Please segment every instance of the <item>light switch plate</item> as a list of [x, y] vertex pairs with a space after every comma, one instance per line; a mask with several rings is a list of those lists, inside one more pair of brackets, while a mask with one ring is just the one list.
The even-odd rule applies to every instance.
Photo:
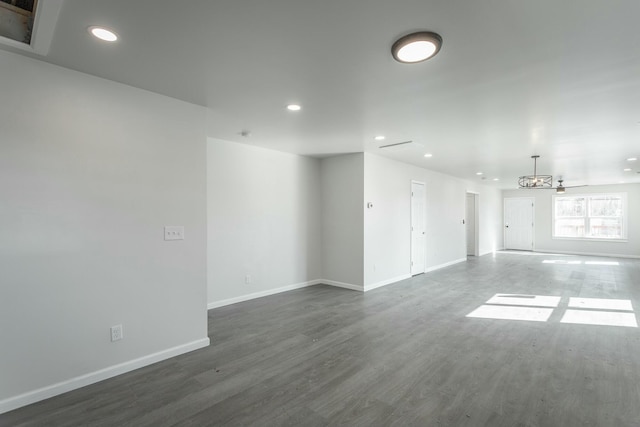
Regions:
[[184, 226], [165, 226], [164, 229], [164, 240], [168, 241], [169, 240], [184, 240]]

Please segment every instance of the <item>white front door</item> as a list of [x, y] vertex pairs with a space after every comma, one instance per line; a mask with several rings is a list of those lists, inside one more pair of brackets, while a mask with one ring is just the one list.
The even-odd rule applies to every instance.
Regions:
[[425, 208], [425, 184], [423, 183], [412, 181], [411, 186], [411, 275], [424, 273], [425, 269], [425, 260], [426, 240], [425, 231], [426, 227]]
[[533, 239], [534, 233], [534, 198], [504, 198], [504, 243], [505, 249], [526, 250], [532, 251], [534, 248], [534, 243]]

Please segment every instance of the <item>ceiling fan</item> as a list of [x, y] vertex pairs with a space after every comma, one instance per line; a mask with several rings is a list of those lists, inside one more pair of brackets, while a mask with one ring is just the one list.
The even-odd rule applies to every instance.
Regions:
[[537, 175], [537, 159], [541, 156], [537, 155], [534, 155], [530, 157], [534, 160], [534, 174], [530, 175], [520, 176], [518, 182], [519, 188], [526, 189], [555, 189], [558, 194], [565, 193], [566, 188], [573, 188], [586, 186], [587, 185], [571, 186], [563, 186], [564, 179], [560, 178], [557, 180], [558, 184], [555, 188], [553, 185], [553, 177], [550, 175]]
[[[555, 187], [556, 191], [558, 194], [562, 194], [565, 193], [565, 189], [570, 188], [584, 187], [588, 186], [586, 185], [564, 186], [563, 183], [564, 180], [562, 179], [557, 179], [558, 183], [557, 187]], [[552, 186], [550, 189], [554, 189]]]

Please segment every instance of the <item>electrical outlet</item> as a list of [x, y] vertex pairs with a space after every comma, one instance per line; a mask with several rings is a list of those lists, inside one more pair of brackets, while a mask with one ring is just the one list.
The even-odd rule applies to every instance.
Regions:
[[164, 240], [168, 241], [169, 240], [184, 240], [184, 226], [165, 226], [164, 229]]
[[252, 283], [252, 280], [251, 275], [247, 274], [245, 277], [245, 283], [248, 284]]
[[111, 334], [111, 340], [112, 342], [117, 341], [123, 339], [123, 329], [122, 325], [115, 325], [110, 328]]

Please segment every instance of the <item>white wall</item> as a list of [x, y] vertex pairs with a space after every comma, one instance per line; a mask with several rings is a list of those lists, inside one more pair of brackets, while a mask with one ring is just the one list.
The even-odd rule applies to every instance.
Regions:
[[365, 288], [371, 288], [410, 276], [410, 193], [412, 180], [424, 182], [426, 186], [426, 266], [428, 270], [466, 259], [466, 240], [464, 223], [466, 191], [479, 193], [479, 243], [481, 255], [500, 248], [496, 243], [502, 241], [501, 214], [501, 191], [492, 188], [367, 153], [365, 157], [365, 169], [364, 204], [373, 203], [373, 209], [368, 209], [364, 205], [364, 276]]
[[608, 255], [613, 256], [640, 257], [640, 184], [621, 184], [619, 185], [593, 186], [581, 188], [568, 189], [565, 194], [570, 195], [600, 193], [615, 193], [626, 192], [628, 207], [628, 238], [626, 242], [612, 242], [557, 239], [552, 239], [552, 216], [553, 212], [552, 197], [556, 192], [550, 190], [503, 190], [503, 197], [535, 197], [535, 226], [534, 245], [536, 251], [549, 252], [562, 252], [578, 254]]
[[363, 207], [364, 203], [364, 153], [341, 155], [322, 159], [321, 166], [322, 194], [322, 245], [323, 279], [329, 283], [354, 289], [362, 290], [364, 285], [363, 269], [364, 239]]
[[[208, 292], [209, 308], [304, 285], [321, 277], [321, 243], [320, 160], [209, 138], [207, 155], [208, 243]], [[245, 283], [248, 274], [252, 283]]]
[[[206, 302], [206, 163], [205, 114], [202, 108], [0, 50], [0, 226], [0, 412], [176, 354], [208, 344]], [[185, 241], [164, 242], [163, 225], [185, 225]], [[124, 340], [111, 343], [109, 327], [120, 323], [124, 328]]]

